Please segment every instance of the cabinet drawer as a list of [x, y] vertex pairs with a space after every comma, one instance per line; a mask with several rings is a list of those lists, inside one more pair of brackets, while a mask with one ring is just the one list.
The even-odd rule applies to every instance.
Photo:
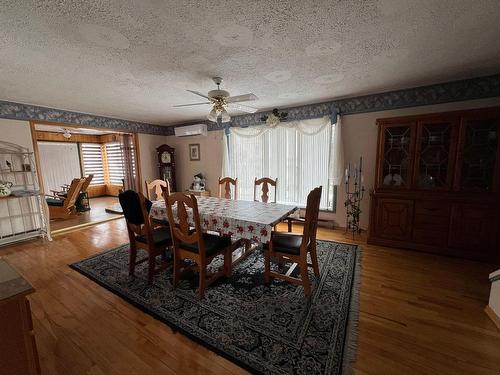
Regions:
[[414, 221], [414, 228], [416, 229], [433, 231], [444, 232], [448, 232], [450, 217], [448, 216], [435, 216], [431, 215], [415, 214]]
[[449, 217], [450, 213], [450, 206], [448, 203], [444, 203], [433, 201], [415, 201], [415, 215], [431, 215], [437, 217]]
[[445, 253], [445, 246], [447, 245], [448, 237], [448, 232], [437, 231], [414, 228], [413, 233], [412, 240], [418, 243], [429, 245], [435, 245], [444, 247], [442, 253]]

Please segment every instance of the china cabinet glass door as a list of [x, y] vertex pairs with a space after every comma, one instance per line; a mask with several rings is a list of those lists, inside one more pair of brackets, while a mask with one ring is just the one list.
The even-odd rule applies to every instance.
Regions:
[[448, 120], [434, 120], [430, 121], [423, 121], [418, 123], [416, 164], [414, 184], [416, 188], [423, 189], [447, 189], [451, 188], [452, 180], [452, 175], [456, 145], [455, 147], [457, 130], [456, 122]]
[[413, 126], [409, 125], [395, 126], [391, 125], [382, 127], [383, 145], [381, 163], [381, 173], [379, 185], [385, 188], [405, 188], [409, 187], [411, 176], [413, 145]]
[[459, 189], [465, 191], [480, 191], [487, 192], [499, 190], [500, 178], [500, 167], [499, 163], [500, 151], [500, 118], [487, 118], [483, 119], [464, 119], [462, 123], [461, 150], [461, 166], [459, 170]]

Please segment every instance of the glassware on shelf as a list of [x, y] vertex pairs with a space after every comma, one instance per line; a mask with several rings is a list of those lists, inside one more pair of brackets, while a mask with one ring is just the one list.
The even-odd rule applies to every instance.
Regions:
[[384, 146], [383, 171], [383, 185], [388, 186], [403, 186], [407, 184], [408, 178], [408, 164], [410, 149], [410, 135], [411, 129], [407, 126], [402, 126], [400, 127], [388, 127], [384, 129], [384, 135], [385, 139]]
[[449, 157], [451, 138], [451, 127], [449, 122], [439, 123], [422, 124], [421, 128], [420, 145], [420, 149], [418, 163], [418, 171], [417, 186], [423, 188], [429, 188], [444, 187], [450, 184], [448, 180], [448, 171]]

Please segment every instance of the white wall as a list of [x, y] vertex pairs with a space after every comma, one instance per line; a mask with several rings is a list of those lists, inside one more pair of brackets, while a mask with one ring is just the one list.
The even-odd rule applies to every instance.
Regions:
[[[210, 131], [206, 137], [199, 136], [180, 138], [173, 136], [166, 137], [166, 143], [170, 146], [175, 148], [177, 191], [183, 191], [189, 188], [193, 180], [194, 175], [201, 172], [206, 178], [206, 188], [211, 191], [213, 196], [217, 195], [218, 183], [218, 179], [221, 175], [222, 169], [222, 149], [223, 131]], [[200, 161], [189, 161], [189, 144], [200, 144]]]
[[[156, 148], [165, 143], [167, 143], [167, 137], [165, 136], [145, 134], [138, 134], [139, 149], [140, 159], [140, 164], [142, 176], [142, 179], [149, 181], [160, 178], [159, 177], [158, 160], [157, 155]], [[141, 181], [141, 186], [144, 186], [144, 181]]]
[[[496, 106], [500, 106], [500, 98], [494, 98], [450, 103], [360, 114], [347, 115], [342, 117], [345, 163], [359, 162], [359, 156], [363, 157], [365, 184], [367, 192], [361, 206], [361, 228], [368, 229], [369, 205], [369, 190], [373, 188], [375, 179], [375, 168], [377, 140], [377, 134], [376, 119], [380, 118], [411, 115]], [[222, 143], [223, 131], [211, 131], [207, 137], [177, 138], [173, 136], [167, 137], [167, 144], [176, 148], [176, 167], [178, 189], [186, 189], [191, 182], [193, 175], [199, 172], [206, 174], [208, 190], [209, 188], [214, 196], [217, 191], [217, 179], [220, 175], [222, 167]], [[345, 209], [343, 203], [345, 199], [345, 191], [342, 185], [338, 190], [337, 212], [333, 214], [322, 214], [327, 218], [334, 220], [336, 226], [345, 226]], [[189, 161], [188, 148], [189, 143], [200, 143], [201, 151], [201, 160], [195, 162]]]

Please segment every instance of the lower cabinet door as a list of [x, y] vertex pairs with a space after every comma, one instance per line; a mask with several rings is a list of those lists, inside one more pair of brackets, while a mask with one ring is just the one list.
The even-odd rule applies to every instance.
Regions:
[[498, 240], [500, 227], [499, 222], [500, 213], [497, 207], [486, 206], [467, 204], [455, 204], [452, 208], [452, 212], [450, 230], [448, 244], [450, 248], [456, 249], [457, 254], [474, 259], [492, 261], [499, 259], [500, 245]]
[[413, 210], [414, 204], [412, 200], [408, 200], [387, 198], [377, 198], [376, 231], [377, 236], [389, 239], [400, 240], [411, 239], [412, 226]]

